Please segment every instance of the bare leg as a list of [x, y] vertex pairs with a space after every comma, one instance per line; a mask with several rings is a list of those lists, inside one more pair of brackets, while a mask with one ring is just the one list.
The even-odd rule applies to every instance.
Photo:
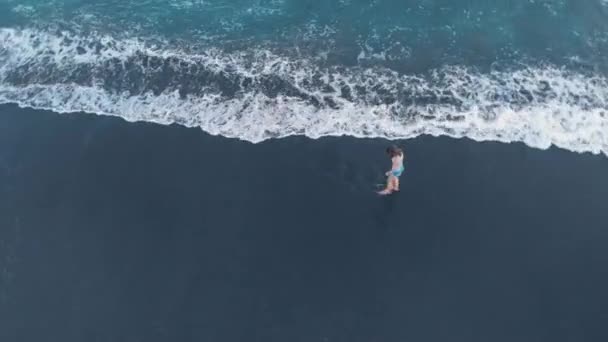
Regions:
[[399, 188], [400, 182], [398, 177], [393, 177], [394, 181], [393, 179], [393, 187], [394, 191], [399, 191]]
[[394, 183], [393, 179], [397, 177], [391, 176], [388, 177], [387, 181], [387, 185], [385, 189], [379, 192], [377, 193], [381, 195], [386, 195], [391, 194], [394, 190]]

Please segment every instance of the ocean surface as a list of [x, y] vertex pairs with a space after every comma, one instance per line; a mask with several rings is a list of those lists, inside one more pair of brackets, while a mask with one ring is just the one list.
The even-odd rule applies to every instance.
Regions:
[[292, 137], [255, 144], [209, 135], [196, 128], [125, 122], [116, 118], [26, 110], [11, 105], [0, 108], [0, 341], [146, 341], [215, 341], [466, 342], [607, 341], [608, 337], [608, 231], [607, 227], [608, 157], [581, 155], [554, 148], [542, 152], [522, 145], [428, 137], [396, 142], [407, 148], [409, 162], [399, 194], [382, 198], [373, 192], [388, 164], [383, 152], [388, 141], [376, 139]]
[[359, 137], [410, 138], [425, 134], [507, 142], [519, 141], [541, 149], [554, 145], [576, 152], [608, 153], [608, 2], [604, 0], [455, 1], [451, 0], [346, 0], [334, 1], [288, 0], [192, 0], [148, 1], [2, 0], [0, 7], [0, 102], [61, 112], [83, 112], [121, 116], [128, 120], [201, 127], [205, 132], [257, 142], [296, 134], [312, 137], [347, 135]]
[[[608, 59], [608, 0], [342, 0], [338, 1], [286, 0], [0, 0], [0, 342], [195, 342], [405, 342], [608, 342]], [[405, 148], [407, 160], [400, 193], [386, 197], [376, 196], [390, 163], [383, 150], [394, 143]]]

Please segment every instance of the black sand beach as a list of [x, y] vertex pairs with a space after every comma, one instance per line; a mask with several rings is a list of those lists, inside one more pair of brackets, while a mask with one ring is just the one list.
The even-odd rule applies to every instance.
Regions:
[[344, 137], [315, 140], [295, 137], [256, 144], [210, 136], [198, 129], [127, 122], [117, 118], [78, 114], [64, 115], [0, 105], [0, 341], [135, 341], [284, 342], [307, 341], [434, 341], [441, 342], [608, 341], [608, 209], [608, 159], [603, 155], [577, 154], [556, 149], [538, 150], [519, 144], [488, 143], [429, 137], [397, 142], [406, 148], [408, 162], [401, 193], [384, 199], [373, 194], [389, 163], [383, 151], [388, 141]]

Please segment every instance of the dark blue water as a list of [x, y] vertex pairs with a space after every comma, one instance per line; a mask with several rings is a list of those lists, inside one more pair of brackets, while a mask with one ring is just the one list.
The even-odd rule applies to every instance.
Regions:
[[346, 138], [292, 138], [256, 144], [208, 136], [199, 130], [148, 124], [130, 124], [118, 119], [81, 115], [61, 116], [3, 105], [0, 112], [0, 335], [1, 341], [410, 341], [605, 341], [607, 337], [608, 297], [606, 206], [608, 160], [602, 156], [580, 155], [556, 149], [538, 151], [523, 146], [429, 137], [397, 142], [407, 149], [408, 163], [400, 194], [382, 199], [372, 193], [388, 163], [383, 153], [387, 141]]

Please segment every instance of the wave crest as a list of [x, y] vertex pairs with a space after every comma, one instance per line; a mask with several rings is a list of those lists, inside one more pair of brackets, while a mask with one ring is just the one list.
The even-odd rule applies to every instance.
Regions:
[[288, 57], [265, 50], [251, 50], [229, 53], [219, 50], [193, 52], [169, 47], [166, 43], [132, 39], [118, 40], [108, 36], [81, 36], [64, 32], [52, 33], [34, 30], [0, 29], [0, 102], [53, 110], [57, 112], [86, 112], [119, 116], [132, 121], [137, 120], [197, 126], [208, 132], [255, 142], [297, 134], [315, 138], [328, 135], [349, 135], [361, 137], [411, 138], [421, 134], [441, 135], [507, 142], [521, 141], [533, 147], [544, 148], [554, 145], [577, 152], [608, 153], [608, 81], [604, 76], [585, 74], [551, 66], [524, 67], [483, 73], [459, 66], [447, 66], [422, 75], [403, 75], [388, 69], [332, 66], [310, 59]]

